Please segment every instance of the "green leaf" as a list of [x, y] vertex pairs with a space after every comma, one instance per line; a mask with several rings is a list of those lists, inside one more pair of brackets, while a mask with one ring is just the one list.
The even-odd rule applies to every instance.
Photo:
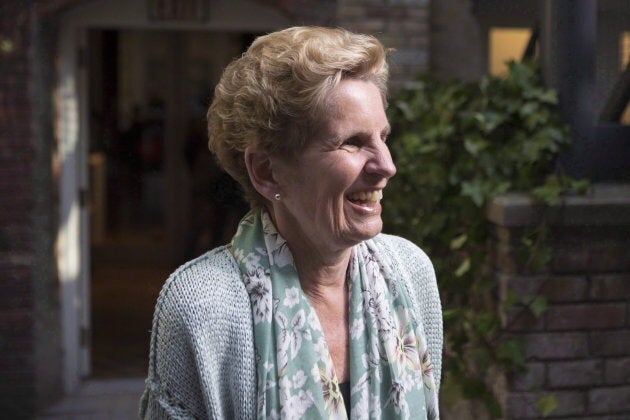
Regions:
[[456, 309], [446, 309], [442, 311], [443, 316], [443, 319], [446, 321], [457, 317], [461, 312], [460, 310]]
[[529, 304], [529, 308], [530, 310], [536, 318], [540, 318], [540, 317], [548, 308], [548, 302], [546, 297], [542, 296], [536, 296]]
[[507, 293], [505, 300], [503, 302], [503, 310], [506, 311], [513, 307], [517, 302], [517, 297], [516, 293], [512, 290], [508, 290]]
[[455, 273], [454, 273], [456, 277], [461, 277], [465, 274], [470, 270], [471, 262], [470, 256], [464, 259], [464, 260], [455, 271]]
[[563, 190], [559, 177], [552, 175], [546, 178], [546, 180], [544, 185], [537, 187], [532, 190], [534, 197], [546, 204], [552, 205], [558, 202], [560, 195]]
[[485, 201], [485, 197], [483, 181], [476, 179], [470, 182], [468, 181], [463, 182], [461, 187], [461, 191], [462, 195], [469, 197], [478, 207], [481, 207]]
[[468, 238], [468, 234], [464, 233], [452, 239], [449, 246], [451, 250], [456, 250], [461, 248], [466, 242]]
[[498, 351], [500, 357], [505, 363], [506, 361], [510, 364], [516, 367], [520, 368], [524, 367], [525, 363], [525, 359], [520, 343], [514, 339], [507, 339], [502, 342]]
[[548, 395], [542, 397], [538, 399], [536, 403], [536, 407], [538, 411], [543, 417], [547, 417], [550, 414], [557, 408], [558, 404], [557, 399], [555, 395]]
[[586, 179], [581, 179], [577, 180], [574, 179], [570, 180], [570, 188], [579, 194], [586, 194], [590, 188], [591, 184], [590, 180]]

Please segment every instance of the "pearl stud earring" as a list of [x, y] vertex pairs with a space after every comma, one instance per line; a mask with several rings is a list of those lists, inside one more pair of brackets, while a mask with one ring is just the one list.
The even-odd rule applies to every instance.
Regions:
[[274, 197], [276, 199], [274, 200], [280, 201], [281, 197], [280, 193], [276, 193]]

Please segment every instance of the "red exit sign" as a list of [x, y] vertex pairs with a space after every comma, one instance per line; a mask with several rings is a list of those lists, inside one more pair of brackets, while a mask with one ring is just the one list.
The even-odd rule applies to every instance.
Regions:
[[161, 21], [172, 21], [201, 22], [209, 20], [209, 0], [148, 0], [148, 15], [150, 20]]

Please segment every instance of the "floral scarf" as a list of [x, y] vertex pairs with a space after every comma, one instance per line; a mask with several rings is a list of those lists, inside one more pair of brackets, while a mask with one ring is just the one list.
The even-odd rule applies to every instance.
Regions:
[[[278, 233], [267, 212], [258, 210], [249, 213], [241, 221], [232, 242], [232, 250], [251, 300], [258, 379], [258, 419], [297, 419], [304, 418], [344, 419], [348, 418], [324, 335], [317, 315], [301, 288], [290, 250], [286, 242]], [[410, 300], [405, 287], [372, 241], [368, 240], [354, 247], [347, 273], [349, 291], [351, 419], [414, 418], [435, 419], [439, 417], [436, 390], [423, 327], [414, 317]]]

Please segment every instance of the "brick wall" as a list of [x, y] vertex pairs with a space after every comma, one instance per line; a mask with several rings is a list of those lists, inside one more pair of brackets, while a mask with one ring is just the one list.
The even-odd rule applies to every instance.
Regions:
[[57, 290], [54, 250], [56, 224], [52, 170], [51, 166], [53, 142], [51, 95], [50, 81], [53, 69], [51, 44], [39, 45], [50, 33], [41, 34], [43, 26], [40, 18], [77, 0], [30, 2], [7, 0], [0, 3], [0, 411], [9, 418], [22, 418], [31, 416], [37, 408], [61, 393], [60, 353]]
[[390, 56], [391, 74], [391, 85], [395, 87], [411, 79], [421, 72], [428, 70], [429, 26], [429, 0], [339, 0], [337, 10], [336, 25], [358, 32], [372, 34], [378, 37], [385, 46], [394, 49]]
[[[555, 208], [545, 211], [522, 197], [511, 196], [499, 198], [490, 206], [489, 217], [494, 224], [496, 272], [502, 298], [510, 290], [520, 297], [542, 294], [548, 298], [549, 309], [538, 319], [522, 308], [512, 308], [504, 317], [504, 330], [522, 339], [528, 371], [507, 379], [507, 388], [502, 400], [509, 418], [540, 418], [535, 403], [541, 396], [556, 396], [558, 405], [550, 417], [627, 419], [630, 414], [630, 186], [601, 187], [588, 196], [568, 198]], [[517, 240], [523, 227], [537, 223], [544, 217], [551, 226], [551, 259], [548, 273], [529, 273], [516, 257]]]
[[0, 53], [0, 276], [0, 374], [0, 407], [11, 414], [28, 415], [28, 407], [34, 404], [33, 330], [34, 318], [32, 265], [33, 261], [33, 240], [31, 226], [33, 203], [32, 189], [33, 147], [31, 140], [31, 110], [28, 92], [29, 72], [28, 65], [29, 43], [29, 14], [20, 1], [5, 1], [0, 7], [1, 48]]

